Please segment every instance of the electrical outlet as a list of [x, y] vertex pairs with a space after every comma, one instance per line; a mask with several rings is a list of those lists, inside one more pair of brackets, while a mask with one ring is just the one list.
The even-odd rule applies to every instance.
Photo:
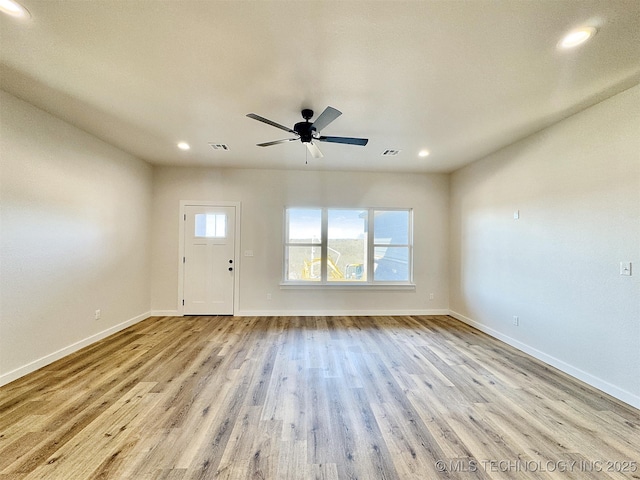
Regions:
[[519, 317], [517, 316], [513, 316], [513, 325], [515, 326], [519, 326]]
[[267, 293], [266, 296], [267, 300], [271, 300], [272, 299], [272, 295], [271, 293]]
[[94, 318], [95, 320], [99, 320], [101, 317], [101, 311], [102, 310], [99, 309], [95, 310]]
[[429, 300], [434, 300], [434, 293], [430, 293], [429, 296]]

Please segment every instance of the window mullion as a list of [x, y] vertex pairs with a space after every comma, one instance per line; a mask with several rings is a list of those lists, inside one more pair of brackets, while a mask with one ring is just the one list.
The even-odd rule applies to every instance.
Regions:
[[374, 250], [375, 252], [374, 243], [374, 214], [375, 210], [372, 208], [368, 208], [368, 221], [367, 244], [367, 283], [374, 283]]
[[285, 281], [289, 280], [288, 272], [289, 264], [290, 253], [289, 248], [289, 240], [290, 220], [289, 209], [285, 207], [284, 212], [284, 233], [283, 231], [284, 239], [283, 243], [284, 245], [283, 254], [282, 277]]
[[408, 275], [408, 281], [413, 282], [413, 210], [410, 210], [408, 214]]
[[328, 210], [325, 208], [322, 209], [321, 224], [321, 283], [327, 283], [327, 275], [328, 269], [327, 265], [328, 253]]

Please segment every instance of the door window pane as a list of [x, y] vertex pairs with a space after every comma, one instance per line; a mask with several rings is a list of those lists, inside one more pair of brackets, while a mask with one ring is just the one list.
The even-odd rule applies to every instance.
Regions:
[[195, 229], [194, 236], [201, 238], [226, 238], [227, 218], [226, 214], [220, 214], [208, 213], [206, 214], [195, 214]]
[[329, 209], [328, 214], [327, 273], [327, 281], [356, 281], [366, 282], [367, 237], [366, 224], [368, 213], [366, 210]]

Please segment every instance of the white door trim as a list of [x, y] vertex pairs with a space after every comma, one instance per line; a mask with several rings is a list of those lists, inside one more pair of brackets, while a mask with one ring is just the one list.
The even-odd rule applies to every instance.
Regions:
[[185, 255], [184, 233], [186, 209], [187, 206], [228, 207], [235, 207], [235, 229], [234, 248], [236, 253], [234, 282], [233, 311], [235, 316], [239, 310], [239, 285], [241, 264], [240, 246], [241, 202], [219, 201], [194, 201], [182, 200], [180, 203], [180, 213], [178, 218], [179, 226], [178, 272], [178, 286], [177, 311], [179, 316], [184, 316], [184, 307], [183, 303], [184, 293], [184, 266], [183, 259]]

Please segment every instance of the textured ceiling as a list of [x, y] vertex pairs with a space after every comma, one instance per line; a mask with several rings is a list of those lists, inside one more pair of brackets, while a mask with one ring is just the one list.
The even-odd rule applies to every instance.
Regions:
[[[640, 82], [640, 2], [635, 0], [567, 1], [313, 1], [257, 1], [23, 0], [32, 17], [24, 22], [0, 14], [0, 87], [153, 164], [262, 168], [430, 172], [449, 172]], [[250, 111], [290, 127], [300, 120], [303, 106], [320, 113], [328, 104], [344, 112], [322, 134], [370, 138], [367, 147], [320, 143], [324, 158], [305, 163], [306, 149], [299, 141], [263, 148], [254, 144], [288, 137], [287, 133], [245, 117]], [[572, 51], [559, 51], [555, 45], [567, 30], [586, 24], [599, 28], [592, 41]], [[208, 142], [229, 144], [230, 151], [213, 151]], [[187, 153], [177, 150], [176, 143], [184, 140], [193, 146]], [[398, 156], [381, 157], [383, 149], [401, 149]], [[418, 151], [427, 148], [432, 155], [419, 159]]]

